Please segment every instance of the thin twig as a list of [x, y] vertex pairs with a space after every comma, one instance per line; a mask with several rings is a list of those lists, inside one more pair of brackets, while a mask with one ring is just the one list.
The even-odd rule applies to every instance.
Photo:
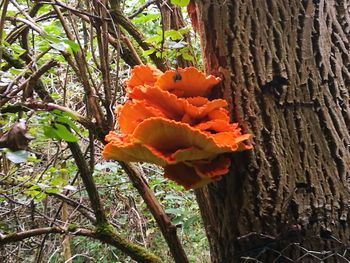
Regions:
[[62, 8], [72, 12], [72, 13], [77, 14], [84, 15], [88, 17], [88, 18], [92, 18], [97, 20], [101, 20], [105, 19], [107, 21], [111, 21], [111, 19], [105, 18], [100, 17], [92, 14], [88, 12], [82, 10], [78, 10], [70, 6], [69, 6], [57, 1], [53, 2], [47, 1], [39, 1], [39, 3], [44, 4], [48, 4], [57, 6], [62, 7]]
[[10, 90], [6, 93], [2, 94], [3, 98], [0, 101], [0, 107], [1, 107], [7, 103], [11, 98], [24, 89], [27, 85], [31, 87], [35, 85], [39, 78], [49, 70], [54, 67], [58, 65], [58, 62], [54, 60], [50, 60], [42, 66], [36, 71], [31, 74], [29, 78], [24, 81], [17, 89], [12, 89]]
[[136, 11], [129, 16], [127, 17], [130, 19], [132, 19], [142, 12], [144, 12], [142, 11], [151, 5], [157, 2], [157, 0], [150, 0], [148, 1], [144, 4], [139, 7]]
[[[5, 0], [1, 3], [2, 13], [1, 11], [0, 22], [0, 47], [2, 47], [2, 38], [4, 26], [5, 20], [6, 15], [9, 2], [9, 0]], [[2, 60], [2, 48], [0, 48], [0, 64]]]

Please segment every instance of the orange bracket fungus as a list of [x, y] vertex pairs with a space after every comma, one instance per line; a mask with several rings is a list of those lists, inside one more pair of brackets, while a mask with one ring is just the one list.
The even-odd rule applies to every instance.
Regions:
[[130, 79], [126, 81], [126, 88], [129, 99], [123, 106], [117, 107], [116, 111], [120, 133], [112, 131], [106, 136], [107, 144], [102, 153], [105, 160], [116, 160], [126, 162], [148, 162], [164, 167], [164, 176], [174, 181], [188, 189], [200, 187], [208, 183], [219, 179], [229, 171], [230, 159], [222, 154], [251, 149], [251, 145], [246, 142], [252, 136], [248, 134], [242, 134], [237, 124], [229, 122], [229, 115], [226, 109], [227, 103], [224, 99], [208, 100], [209, 96], [213, 87], [220, 82], [220, 78], [205, 75], [192, 67], [162, 72], [148, 65], [139, 65], [132, 70]]

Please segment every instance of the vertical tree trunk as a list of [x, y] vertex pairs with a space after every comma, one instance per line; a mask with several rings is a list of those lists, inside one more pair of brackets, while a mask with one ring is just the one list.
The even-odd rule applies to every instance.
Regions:
[[[278, 241], [282, 250], [287, 244], [297, 240], [303, 248], [321, 251], [329, 249], [334, 245], [347, 244], [350, 234], [349, 221], [350, 143], [350, 1], [320, 0], [289, 1], [229, 0], [196, 0], [196, 6], [206, 72], [220, 76], [223, 80], [219, 94], [229, 101], [232, 121], [239, 122], [244, 131], [252, 133], [254, 149], [249, 153], [242, 153], [234, 155], [230, 174], [218, 182], [196, 192], [209, 239], [213, 262], [238, 262], [242, 255], [269, 243]], [[294, 260], [301, 255], [291, 246], [283, 253]], [[271, 262], [277, 257], [271, 253], [265, 255], [265, 262]]]

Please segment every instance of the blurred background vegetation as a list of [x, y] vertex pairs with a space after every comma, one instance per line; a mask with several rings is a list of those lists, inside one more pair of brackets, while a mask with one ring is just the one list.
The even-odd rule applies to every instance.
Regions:
[[[149, 63], [164, 69], [193, 65], [201, 69], [198, 38], [193, 31], [186, 9], [189, 1], [178, 0], [170, 1], [104, 1], [70, 0], [54, 1], [2, 0], [0, 12], [0, 197], [0, 237], [13, 233], [57, 225], [65, 228], [83, 227], [90, 228], [89, 215], [93, 214], [84, 183], [79, 176], [80, 172], [68, 144], [77, 142], [90, 169], [109, 221], [122, 236], [162, 257], [165, 262], [173, 262], [165, 241], [155, 221], [143, 199], [133, 186], [125, 172], [117, 162], [107, 162], [102, 159], [100, 153], [103, 147], [103, 137], [109, 129], [117, 129], [112, 112], [116, 104], [126, 101], [123, 83], [129, 76], [131, 68], [140, 63]], [[46, 234], [28, 238], [19, 242], [3, 244], [0, 248], [0, 262], [133, 262], [130, 258], [114, 247], [93, 239], [71, 235]], [[161, 168], [141, 162], [138, 167], [177, 231], [190, 262], [209, 262], [208, 245], [194, 193], [164, 179]]]

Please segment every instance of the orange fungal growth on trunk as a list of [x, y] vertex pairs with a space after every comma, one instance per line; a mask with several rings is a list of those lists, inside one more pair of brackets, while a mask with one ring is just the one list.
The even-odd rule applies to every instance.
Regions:
[[155, 85], [164, 90], [166, 90], [180, 97], [194, 97], [199, 96], [206, 97], [210, 95], [211, 90], [214, 86], [220, 82], [220, 78], [218, 78], [212, 75], [207, 76], [193, 67], [189, 67], [184, 69], [170, 70], [166, 72], [157, 79]]
[[129, 99], [123, 106], [118, 106], [116, 111], [120, 133], [112, 131], [106, 136], [106, 145], [102, 154], [105, 160], [116, 160], [126, 162], [148, 162], [164, 167], [164, 176], [174, 181], [188, 189], [200, 187], [210, 182], [218, 180], [229, 171], [230, 161], [224, 154], [252, 149], [251, 145], [247, 142], [251, 136], [250, 134], [242, 134], [240, 129], [236, 123], [230, 123], [228, 114], [226, 101], [221, 99], [209, 100], [209, 96], [213, 87], [219, 83], [220, 79], [211, 75], [207, 76], [192, 67], [183, 69], [171, 70], [164, 73], [148, 65], [135, 66], [131, 73], [131, 78], [126, 83]]

